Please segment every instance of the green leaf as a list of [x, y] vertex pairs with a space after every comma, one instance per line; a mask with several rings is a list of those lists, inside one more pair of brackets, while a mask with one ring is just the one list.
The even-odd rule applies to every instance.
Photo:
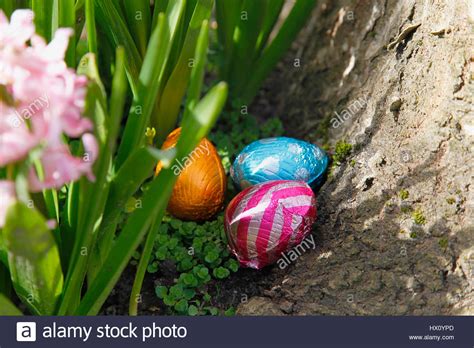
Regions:
[[2, 230], [0, 228], [0, 262], [1, 262], [6, 266], [8, 266], [8, 256], [4, 241], [3, 234]]
[[163, 299], [164, 304], [168, 306], [174, 306], [176, 302], [176, 299], [173, 297], [169, 295], [165, 295], [165, 297]]
[[63, 283], [63, 277], [58, 249], [51, 232], [48, 228], [45, 220], [36, 210], [28, 208], [24, 203], [17, 202], [8, 209], [4, 231], [5, 244], [8, 251], [8, 258], [13, 284], [16, 292], [20, 298], [35, 314], [48, 315], [54, 314], [57, 302], [62, 291]]
[[175, 285], [174, 285], [170, 288], [169, 293], [172, 296], [177, 299], [181, 299], [184, 295], [184, 289], [182, 285], [181, 284], [177, 284]]
[[202, 279], [206, 279], [208, 277], [209, 273], [209, 269], [207, 267], [201, 266], [203, 267], [198, 268], [196, 272], [195, 272], [198, 277]]
[[87, 40], [89, 52], [93, 53], [96, 57], [98, 53], [97, 46], [97, 36], [95, 20], [95, 15], [94, 0], [85, 0], [85, 16], [87, 36]]
[[233, 272], [237, 272], [239, 268], [239, 265], [237, 261], [233, 259], [227, 260], [226, 267]]
[[241, 15], [242, 0], [216, 0], [216, 16], [218, 24], [218, 35], [219, 41], [223, 48], [224, 52], [224, 66], [222, 67], [220, 76], [223, 80], [228, 81], [229, 73], [232, 62], [234, 47], [234, 37], [235, 29]]
[[97, 23], [106, 34], [113, 47], [123, 46], [125, 50], [127, 57], [125, 60], [127, 74], [131, 88], [134, 94], [138, 94], [139, 78], [138, 80], [139, 73], [142, 63], [142, 59], [124, 20], [115, 6], [112, 0], [101, 0], [97, 1], [94, 1], [95, 4]]
[[147, 268], [148, 273], [152, 273], [152, 274], [157, 272], [159, 268], [159, 267], [157, 262], [152, 262], [154, 263], [149, 264]]
[[205, 293], [203, 297], [203, 299], [205, 302], [209, 302], [211, 299], [211, 297], [209, 293]]
[[168, 255], [168, 248], [166, 246], [162, 246], [156, 251], [155, 255], [158, 260], [162, 261], [166, 259]]
[[51, 40], [52, 30], [52, 22], [53, 4], [53, 0], [31, 0], [32, 9], [35, 14], [34, 22], [36, 28], [36, 32], [44, 38], [49, 42]]
[[191, 72], [190, 59], [194, 56], [198, 39], [203, 21], [209, 19], [213, 6], [214, 0], [200, 0], [197, 4], [189, 25], [180, 55], [158, 101], [158, 107], [151, 124], [156, 128], [157, 132], [158, 143], [166, 138], [166, 137], [174, 128], [186, 90]]
[[206, 311], [207, 309], [209, 313], [214, 316], [219, 314], [219, 312], [218, 308], [214, 307], [205, 307]]
[[145, 131], [150, 119], [157, 98], [170, 48], [170, 39], [171, 35], [169, 27], [170, 23], [162, 13], [159, 17], [158, 24], [151, 37], [149, 45], [139, 77], [139, 87], [135, 94], [133, 103], [128, 117], [123, 136], [118, 151], [116, 162], [118, 169], [132, 153], [143, 144], [145, 137]]
[[152, 30], [153, 30], [157, 27], [156, 26], [158, 20], [158, 16], [160, 13], [164, 13], [168, 7], [169, 3], [170, 0], [158, 0], [160, 1], [155, 1], [153, 12], [152, 26]]
[[230, 73], [230, 82], [232, 83], [230, 86], [232, 92], [238, 93], [240, 86], [244, 87], [248, 77], [248, 69], [254, 62], [256, 47], [259, 33], [265, 17], [265, 1], [243, 0], [242, 12], [246, 15], [241, 15], [234, 34], [234, 38], [235, 44], [234, 48]]
[[[11, 296], [13, 292], [13, 288], [12, 284], [11, 277], [8, 265], [8, 256], [6, 250], [2, 251], [0, 249], [0, 257], [5, 259], [0, 259], [0, 293], [4, 293], [7, 297], [11, 297]], [[0, 239], [2, 233], [0, 228]]]
[[214, 250], [211, 250], [211, 251], [207, 253], [205, 257], [205, 261], [210, 264], [214, 263], [219, 257], [219, 253]]
[[[82, 178], [81, 183], [81, 190], [80, 197], [82, 201], [79, 207], [77, 239], [74, 246], [73, 253], [66, 282], [64, 294], [59, 313], [62, 315], [76, 308], [70, 308], [73, 297], [80, 293], [90, 258], [96, 262], [94, 250], [95, 243], [97, 236], [95, 229], [104, 209], [109, 188], [108, 175], [114, 151], [124, 105], [126, 89], [124, 59], [124, 52], [122, 48], [117, 48], [116, 71], [112, 84], [112, 91], [110, 111], [113, 116], [107, 117], [104, 121], [107, 125], [104, 129], [105, 134], [101, 138], [98, 158], [94, 164], [94, 171], [97, 179], [92, 183]], [[97, 271], [92, 268], [88, 275], [91, 282]], [[90, 251], [86, 256], [82, 254], [83, 247]]]
[[202, 24], [196, 47], [196, 50], [194, 58], [194, 65], [191, 72], [184, 113], [183, 118], [187, 118], [192, 110], [200, 99], [203, 82], [204, 78], [206, 62], [207, 62], [207, 55], [209, 43], [209, 23], [206, 19]]
[[186, 313], [188, 310], [188, 302], [184, 299], [182, 299], [175, 304], [174, 309], [179, 313]]
[[152, 176], [153, 170], [157, 162], [155, 158], [147, 148], [142, 148], [135, 151], [128, 159], [112, 179], [101, 226], [100, 231], [111, 231], [112, 236], [115, 231], [115, 227], [118, 219], [128, 200], [139, 188], [142, 183], [148, 178]]
[[190, 305], [188, 309], [188, 313], [190, 316], [194, 316], [198, 315], [198, 308], [194, 305]]
[[235, 316], [236, 312], [235, 308], [233, 307], [231, 307], [225, 311], [224, 314], [226, 316]]
[[256, 63], [250, 76], [250, 80], [245, 85], [241, 85], [242, 90], [241, 97], [244, 103], [250, 103], [257, 93], [261, 85], [270, 72], [275, 66], [289, 48], [299, 32], [306, 23], [311, 14], [317, 0], [296, 0], [292, 9], [278, 33], [271, 43], [266, 47], [261, 56]]
[[214, 268], [213, 275], [218, 279], [224, 279], [228, 277], [230, 275], [230, 271], [227, 269], [223, 267], [219, 267], [215, 269]]
[[155, 292], [158, 298], [163, 299], [168, 293], [168, 288], [165, 286], [158, 286], [155, 288]]
[[165, 150], [161, 150], [153, 148], [149, 148], [149, 152], [158, 160], [156, 161], [161, 161], [162, 164], [164, 168], [169, 168], [176, 157], [176, 148], [173, 147]]
[[177, 230], [181, 227], [182, 223], [182, 221], [177, 219], [172, 219], [170, 222], [171, 227], [176, 230]]
[[264, 0], [266, 8], [261, 30], [260, 30], [257, 42], [256, 50], [258, 55], [265, 48], [268, 39], [273, 30], [275, 25], [278, 20], [284, 4], [285, 4], [285, 0]]
[[190, 300], [194, 298], [196, 294], [196, 291], [194, 289], [190, 289], [186, 288], [188, 289], [184, 289], [184, 298], [189, 301]]
[[[183, 120], [181, 134], [178, 140], [177, 147], [179, 149], [177, 158], [182, 158], [187, 154], [191, 152], [199, 142], [210, 130], [215, 123], [224, 106], [227, 99], [228, 91], [227, 83], [220, 82], [210, 90], [191, 112], [192, 117]], [[194, 147], [190, 146], [195, 143]]]
[[[52, 36], [57, 29], [62, 28], [68, 27], [74, 29], [76, 21], [75, 14], [75, 0], [53, 0], [53, 7], [52, 30]], [[69, 67], [75, 67], [76, 62], [75, 59], [76, 39], [76, 35], [78, 36], [82, 33], [76, 33], [70, 38], [66, 54], [65, 60]]]
[[0, 316], [22, 316], [23, 314], [11, 301], [2, 294], [0, 292]]
[[198, 281], [197, 280], [193, 274], [187, 273], [183, 278], [184, 283], [185, 285], [190, 287], [194, 287], [198, 285]]
[[126, 18], [132, 36], [137, 44], [139, 50], [142, 56], [145, 56], [148, 40], [150, 33], [151, 22], [150, 1], [148, 0], [126, 0], [122, 2], [124, 6]]
[[193, 266], [193, 261], [191, 257], [187, 257], [182, 260], [181, 261], [179, 265], [179, 270], [181, 271], [185, 271], [190, 270]]

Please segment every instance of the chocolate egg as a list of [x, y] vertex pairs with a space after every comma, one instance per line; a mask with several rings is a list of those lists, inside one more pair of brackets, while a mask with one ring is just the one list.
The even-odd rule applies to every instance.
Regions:
[[[185, 220], [207, 220], [217, 213], [223, 206], [226, 187], [226, 175], [219, 156], [213, 144], [207, 139], [203, 138], [197, 147], [187, 156], [178, 160], [171, 168], [175, 174], [179, 176], [173, 190], [167, 209], [171, 214], [178, 218]], [[167, 149], [175, 146], [180, 135], [181, 127], [169, 134], [161, 149]], [[156, 176], [163, 167], [160, 162], [156, 169]]]
[[245, 147], [237, 157], [232, 166], [230, 172], [232, 178], [237, 188], [242, 189], [257, 184], [273, 180], [294, 180], [303, 181], [314, 187], [321, 183], [323, 176], [327, 169], [329, 160], [325, 152], [316, 145], [304, 141], [286, 137], [275, 137], [256, 141]]
[[258, 269], [275, 262], [281, 257], [284, 252], [299, 244], [310, 232], [316, 217], [316, 198], [311, 188], [306, 183], [299, 181], [272, 181], [266, 183], [258, 184], [247, 188], [238, 194], [229, 204], [225, 213], [225, 229], [230, 249], [237, 258], [242, 266]]

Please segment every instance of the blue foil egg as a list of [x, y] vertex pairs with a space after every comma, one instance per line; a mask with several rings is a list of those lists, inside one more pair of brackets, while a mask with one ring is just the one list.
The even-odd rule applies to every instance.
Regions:
[[263, 139], [254, 142], [245, 147], [237, 157], [232, 166], [230, 172], [232, 178], [237, 188], [242, 189], [257, 184], [273, 180], [295, 180], [305, 182], [314, 187], [320, 184], [327, 169], [329, 160], [327, 154], [316, 145], [297, 139], [285, 137], [277, 137], [273, 138]]

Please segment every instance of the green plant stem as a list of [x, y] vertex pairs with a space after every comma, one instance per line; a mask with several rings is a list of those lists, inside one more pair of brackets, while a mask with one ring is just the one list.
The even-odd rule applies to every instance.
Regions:
[[36, 32], [48, 41], [52, 40], [51, 39], [52, 31], [52, 18], [53, 4], [53, 0], [32, 0], [31, 3], [32, 9], [35, 14], [34, 23], [35, 21]]
[[[109, 170], [119, 128], [126, 94], [124, 52], [123, 48], [119, 47], [117, 50], [116, 65], [116, 72], [114, 77], [110, 108], [110, 114], [108, 120], [108, 132], [106, 142], [101, 146], [100, 154], [95, 166], [97, 171], [96, 182], [92, 184], [82, 179], [81, 185], [83, 202], [80, 202], [79, 225], [81, 229], [78, 240], [75, 243], [72, 262], [69, 268], [72, 273], [67, 280], [62, 303], [61, 304], [59, 314], [62, 315], [75, 310], [74, 299], [79, 296], [86, 273], [88, 263], [97, 235], [95, 231], [96, 223], [103, 212], [105, 206], [107, 194], [110, 186], [107, 180], [107, 174]], [[81, 254], [85, 247], [86, 255]]]
[[94, 0], [85, 0], [85, 15], [87, 35], [87, 39], [89, 51], [90, 52], [94, 53], [96, 57], [98, 57], [97, 42], [97, 35], [95, 21], [95, 17]]
[[[75, 27], [75, 0], [53, 0], [53, 16], [52, 31], [51, 35], [53, 35], [56, 30], [60, 28], [66, 28], [66, 27], [74, 29]], [[70, 38], [66, 54], [65, 61], [69, 67], [75, 67], [75, 57], [76, 39], [76, 35], [80, 35], [80, 33], [76, 33]]]
[[152, 224], [145, 243], [137, 269], [131, 293], [130, 297], [129, 306], [129, 315], [136, 316], [138, 311], [138, 302], [137, 300], [142, 288], [142, 286], [148, 265], [150, 261], [152, 255], [154, 244], [156, 238], [160, 223], [155, 220]]

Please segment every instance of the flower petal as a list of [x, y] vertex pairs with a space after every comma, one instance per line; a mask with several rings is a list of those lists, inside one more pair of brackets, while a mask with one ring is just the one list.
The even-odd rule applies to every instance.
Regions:
[[10, 205], [14, 203], [16, 199], [15, 185], [13, 181], [0, 180], [0, 227], [3, 227], [5, 223], [6, 215], [8, 209]]

